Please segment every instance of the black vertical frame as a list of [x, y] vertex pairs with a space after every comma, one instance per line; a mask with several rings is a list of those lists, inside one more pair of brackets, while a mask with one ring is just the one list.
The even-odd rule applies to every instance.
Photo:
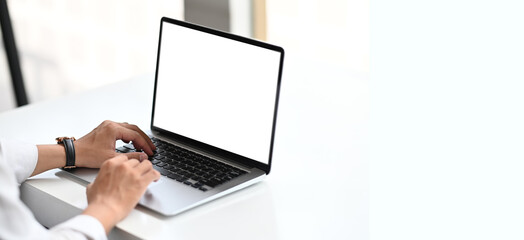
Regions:
[[28, 104], [28, 99], [26, 93], [19, 61], [18, 53], [15, 41], [10, 17], [6, 0], [0, 0], [0, 21], [2, 32], [3, 41], [8, 61], [12, 82], [15, 94], [16, 100], [18, 106], [22, 106]]

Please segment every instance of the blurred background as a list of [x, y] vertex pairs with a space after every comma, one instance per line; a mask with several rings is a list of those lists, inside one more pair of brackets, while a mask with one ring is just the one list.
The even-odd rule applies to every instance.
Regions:
[[[267, 0], [195, 0], [191, 1], [177, 0], [148, 1], [142, 0], [85, 0], [77, 1], [55, 0], [8, 0], [8, 5], [19, 55], [21, 68], [29, 103], [34, 103], [58, 97], [67, 94], [72, 94], [141, 75], [154, 73], [158, 37], [159, 21], [162, 16], [193, 22], [280, 45], [286, 49], [287, 57], [304, 57], [342, 66], [354, 73], [366, 78], [368, 73], [369, 45], [368, 23], [369, 13], [367, 0], [331, 0], [325, 1], [315, 0], [307, 1], [289, 0], [285, 1]], [[7, 60], [3, 48], [0, 60], [0, 112], [17, 107], [11, 83]]]

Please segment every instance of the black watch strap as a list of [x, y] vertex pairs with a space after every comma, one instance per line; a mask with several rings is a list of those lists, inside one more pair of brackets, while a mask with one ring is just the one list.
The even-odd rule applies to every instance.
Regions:
[[73, 143], [76, 139], [73, 137], [58, 137], [60, 138], [56, 138], [58, 144], [63, 144], [65, 149], [66, 157], [66, 165], [63, 167], [67, 169], [70, 168], [74, 168], [76, 167], [75, 162], [75, 152], [74, 143]]

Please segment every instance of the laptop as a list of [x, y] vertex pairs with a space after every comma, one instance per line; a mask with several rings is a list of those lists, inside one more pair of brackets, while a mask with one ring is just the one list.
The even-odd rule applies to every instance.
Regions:
[[[284, 53], [281, 47], [185, 22], [163, 17], [161, 20], [150, 130], [146, 131], [157, 147], [155, 154], [149, 158], [153, 165], [162, 175], [159, 181], [151, 184], [139, 202], [140, 205], [167, 216], [175, 215], [261, 181], [270, 172]], [[97, 169], [77, 168], [66, 171], [74, 176], [91, 183], [96, 177]], [[117, 152], [136, 151], [131, 143], [117, 148]]]

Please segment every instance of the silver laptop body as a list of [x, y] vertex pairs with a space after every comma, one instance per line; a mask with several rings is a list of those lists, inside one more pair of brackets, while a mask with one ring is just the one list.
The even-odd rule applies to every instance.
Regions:
[[[164, 17], [161, 22], [156, 71], [151, 124], [151, 130], [146, 131], [152, 138], [190, 151], [209, 159], [223, 163], [245, 173], [212, 187], [193, 180], [181, 181], [174, 179], [170, 172], [156, 165], [159, 162], [150, 157], [155, 166], [163, 175], [159, 181], [151, 184], [138, 204], [167, 216], [175, 215], [202, 204], [253, 184], [262, 180], [270, 171], [280, 86], [283, 64], [284, 50], [277, 46], [196, 25]], [[66, 171], [74, 176], [91, 183], [96, 177], [97, 169], [76, 168]], [[116, 149], [122, 152], [132, 149], [132, 144]]]

